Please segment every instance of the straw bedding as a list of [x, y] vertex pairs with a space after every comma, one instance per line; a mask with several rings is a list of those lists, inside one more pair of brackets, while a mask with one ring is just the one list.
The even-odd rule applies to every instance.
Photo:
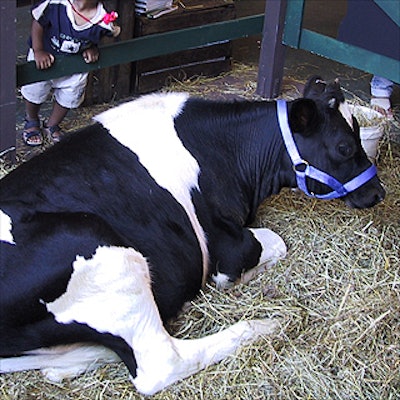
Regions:
[[[327, 202], [309, 199], [297, 191], [286, 190], [266, 200], [260, 208], [254, 225], [271, 228], [283, 237], [288, 247], [287, 258], [246, 285], [239, 284], [229, 291], [219, 292], [212, 286], [206, 286], [188, 310], [169, 326], [171, 333], [182, 338], [195, 338], [218, 331], [238, 320], [274, 316], [281, 316], [282, 328], [277, 335], [240, 350], [236, 355], [170, 387], [152, 398], [156, 400], [191, 399], [195, 400], [228, 399], [383, 399], [394, 400], [400, 397], [400, 146], [390, 139], [390, 133], [399, 129], [395, 124], [389, 124], [381, 144], [378, 170], [388, 194], [384, 202], [370, 210], [352, 210], [339, 200]], [[5, 400], [56, 399], [143, 399], [130, 383], [126, 368], [119, 363], [105, 366], [78, 378], [60, 383], [46, 382], [38, 371], [33, 371], [0, 376], [0, 398]], [[200, 79], [171, 84], [167, 90], [185, 90], [197, 95], [231, 97], [254, 97], [256, 70], [239, 64], [230, 75], [214, 79]], [[296, 96], [300, 81], [285, 81], [285, 97]], [[82, 119], [100, 111], [96, 107], [80, 111]]]

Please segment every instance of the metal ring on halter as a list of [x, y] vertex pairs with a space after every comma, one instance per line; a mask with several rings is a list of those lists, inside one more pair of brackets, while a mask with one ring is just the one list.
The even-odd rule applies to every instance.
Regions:
[[[294, 172], [304, 173], [307, 169], [309, 167], [309, 163], [305, 160], [301, 159], [297, 164], [293, 164], [292, 169], [293, 167]], [[301, 168], [303, 169], [299, 169], [299, 167]]]

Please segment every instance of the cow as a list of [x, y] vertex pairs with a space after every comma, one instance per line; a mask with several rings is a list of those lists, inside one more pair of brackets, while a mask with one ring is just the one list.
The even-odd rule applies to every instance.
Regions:
[[192, 340], [181, 340], [168, 335], [165, 324], [194, 298], [209, 278], [220, 288], [226, 288], [255, 270], [272, 265], [287, 254], [285, 244], [279, 236], [266, 228], [249, 228], [262, 201], [284, 187], [299, 188], [309, 196], [325, 199], [340, 198], [351, 208], [370, 208], [383, 200], [385, 194], [374, 168], [362, 149], [357, 121], [340, 113], [342, 102], [337, 82], [327, 84], [320, 79], [313, 79], [307, 84], [304, 97], [287, 102], [262, 100], [220, 101], [190, 97], [184, 93], [156, 93], [140, 97], [99, 114], [92, 124], [69, 135], [62, 141], [14, 169], [0, 181], [1, 261], [0, 369], [3, 373], [39, 367], [48, 379], [59, 380], [79, 374], [101, 362], [122, 360], [128, 369], [133, 383], [139, 392], [149, 395], [226, 357], [240, 347], [279, 330], [279, 319], [241, 321], [215, 334]]

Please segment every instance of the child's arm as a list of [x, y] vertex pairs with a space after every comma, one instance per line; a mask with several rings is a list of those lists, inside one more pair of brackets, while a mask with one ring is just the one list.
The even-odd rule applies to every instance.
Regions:
[[32, 25], [31, 32], [32, 42], [32, 46], [37, 69], [46, 69], [50, 67], [54, 62], [54, 56], [50, 53], [46, 52], [43, 48], [43, 27], [35, 20], [33, 20]]
[[99, 52], [97, 46], [93, 46], [83, 51], [82, 55], [84, 60], [86, 63], [90, 63], [97, 62], [99, 58]]

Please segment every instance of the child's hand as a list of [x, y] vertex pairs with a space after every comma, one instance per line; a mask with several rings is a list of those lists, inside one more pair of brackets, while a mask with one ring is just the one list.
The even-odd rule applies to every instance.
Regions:
[[37, 69], [46, 69], [51, 67], [55, 60], [54, 56], [50, 53], [47, 52], [43, 50], [39, 50], [34, 52], [34, 57]]
[[83, 58], [86, 63], [93, 63], [98, 61], [99, 57], [99, 52], [97, 47], [93, 47], [86, 49], [82, 54]]

